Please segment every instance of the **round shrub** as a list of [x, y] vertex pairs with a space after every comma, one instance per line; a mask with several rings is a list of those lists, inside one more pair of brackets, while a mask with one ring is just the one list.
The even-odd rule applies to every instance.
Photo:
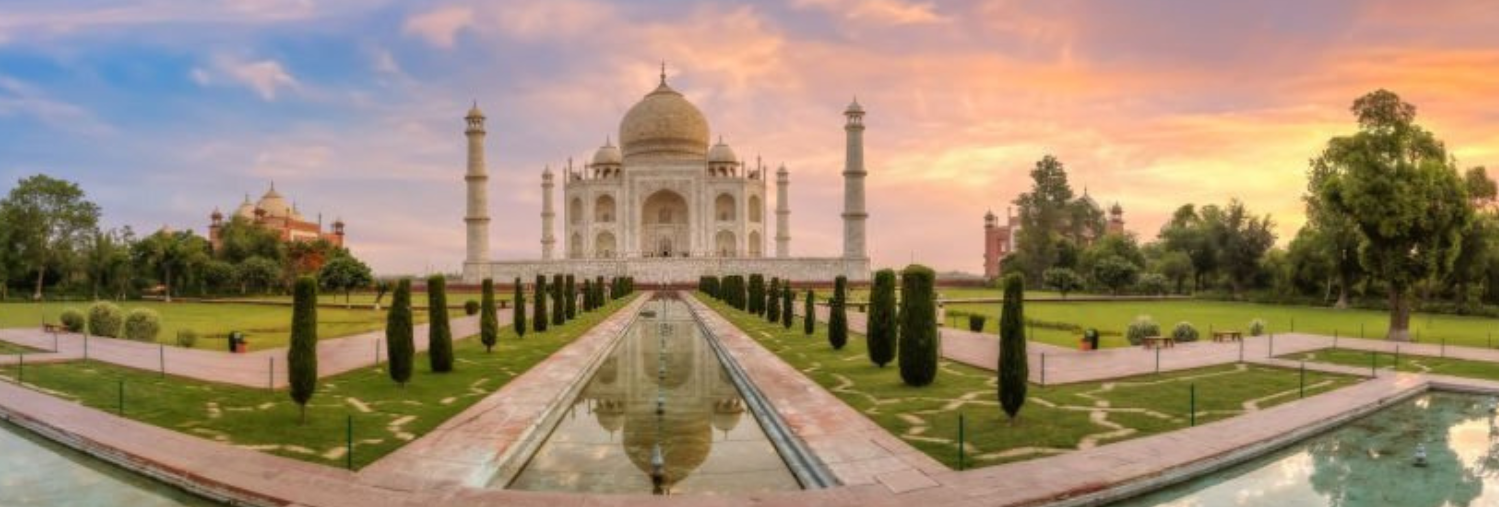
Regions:
[[480, 303], [476, 301], [472, 300], [467, 300], [464, 305], [464, 310], [466, 315], [470, 316], [478, 314], [480, 309]]
[[160, 316], [153, 310], [142, 308], [137, 308], [130, 311], [124, 319], [124, 338], [134, 341], [151, 342], [155, 341], [160, 331]]
[[188, 329], [184, 329], [177, 332], [176, 340], [176, 344], [181, 347], [188, 348], [194, 347], [198, 339], [198, 335], [195, 331]]
[[1264, 319], [1256, 318], [1250, 321], [1248, 334], [1251, 336], [1260, 336], [1264, 334], [1266, 326]]
[[986, 320], [985, 315], [971, 314], [968, 317], [968, 327], [971, 332], [983, 332]]
[[124, 320], [124, 313], [118, 306], [108, 302], [99, 302], [90, 306], [88, 313], [88, 332], [93, 335], [107, 337], [119, 337]]
[[1139, 345], [1143, 342], [1143, 338], [1149, 336], [1160, 336], [1160, 327], [1151, 317], [1144, 315], [1136, 316], [1135, 320], [1128, 325], [1125, 335], [1129, 342], [1133, 345]]
[[1178, 342], [1191, 342], [1199, 340], [1199, 331], [1189, 322], [1183, 321], [1176, 324], [1172, 331], [1172, 338]]
[[63, 327], [69, 332], [78, 333], [84, 330], [86, 323], [86, 319], [85, 315], [82, 311], [75, 308], [67, 308], [60, 313], [59, 320]]

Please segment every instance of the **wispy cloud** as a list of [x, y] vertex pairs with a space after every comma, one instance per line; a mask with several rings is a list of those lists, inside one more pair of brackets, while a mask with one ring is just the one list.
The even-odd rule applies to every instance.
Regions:
[[196, 67], [189, 71], [189, 77], [200, 86], [210, 86], [218, 84], [231, 84], [248, 88], [254, 92], [265, 101], [275, 101], [279, 89], [295, 89], [299, 87], [299, 81], [276, 59], [241, 59], [225, 56], [219, 56], [214, 58], [208, 68]]
[[32, 118], [42, 123], [62, 131], [96, 136], [115, 132], [115, 128], [101, 120], [85, 108], [53, 98], [37, 87], [10, 76], [0, 75], [0, 117], [21, 115]]

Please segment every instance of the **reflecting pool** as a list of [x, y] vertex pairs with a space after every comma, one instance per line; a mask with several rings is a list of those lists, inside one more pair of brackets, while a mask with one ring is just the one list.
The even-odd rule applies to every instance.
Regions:
[[46, 506], [139, 506], [143, 507], [204, 506], [213, 504], [182, 491], [99, 460], [45, 439], [8, 423], [0, 422], [0, 505], [9, 507]]
[[[1499, 506], [1499, 445], [1499, 430], [1492, 397], [1446, 393], [1429, 393], [1396, 405], [1265, 457], [1141, 497], [1114, 504], [1118, 507], [1169, 506], [1252, 506], [1299, 507], [1308, 506], [1377, 507]], [[1425, 449], [1425, 466], [1417, 466], [1418, 449]]]
[[746, 405], [685, 303], [674, 299], [656, 299], [643, 306], [640, 315], [579, 394], [550, 435], [508, 487], [514, 489], [610, 493], [727, 494], [800, 489], [799, 484]]

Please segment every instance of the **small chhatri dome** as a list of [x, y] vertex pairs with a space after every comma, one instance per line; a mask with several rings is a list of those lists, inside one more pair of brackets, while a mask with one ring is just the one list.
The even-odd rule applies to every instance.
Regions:
[[606, 143], [595, 152], [592, 162], [593, 165], [618, 165], [623, 163], [623, 156], [621, 151], [618, 147], [614, 146], [609, 138], [606, 138]]
[[477, 101], [474, 101], [472, 107], [467, 113], [466, 118], [484, 118], [484, 114], [477, 105]]
[[648, 94], [625, 114], [620, 124], [619, 133], [624, 158], [648, 157], [653, 158], [700, 158], [706, 156], [709, 140], [709, 125], [704, 115], [699, 109], [666, 83], [664, 71], [658, 88]]
[[1122, 207], [1119, 203], [1115, 202], [1110, 208], [1110, 213], [1113, 215], [1122, 215], [1123, 211]]
[[273, 181], [269, 189], [256, 204], [256, 208], [263, 210], [266, 215], [273, 217], [287, 217], [292, 216], [292, 208], [286, 201], [284, 197], [275, 190]]
[[218, 207], [215, 207], [211, 214], [211, 218], [216, 221], [221, 220], [224, 216]]
[[845, 114], [864, 114], [864, 110], [858, 101], [855, 96], [850, 105], [846, 108]]
[[739, 159], [730, 146], [724, 143], [721, 135], [718, 142], [708, 151], [708, 163], [720, 163], [733, 164]]
[[255, 206], [251, 201], [248, 194], [245, 194], [243, 202], [239, 205], [234, 213], [236, 216], [245, 217], [243, 218], [253, 219], [255, 215]]

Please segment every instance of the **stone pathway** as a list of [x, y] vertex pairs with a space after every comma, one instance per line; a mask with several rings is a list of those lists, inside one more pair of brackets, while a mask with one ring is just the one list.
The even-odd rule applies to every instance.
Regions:
[[[60, 333], [55, 336], [35, 328], [0, 329], [0, 340], [51, 351], [56, 343], [56, 352], [25, 355], [25, 362], [76, 360], [86, 358], [149, 371], [165, 370], [167, 374], [203, 380], [252, 387], [283, 387], [287, 385], [285, 347], [261, 350], [240, 354], [201, 349], [192, 349], [111, 338], [89, 337], [80, 334]], [[383, 329], [346, 337], [320, 340], [318, 344], [319, 376], [325, 377], [373, 365], [377, 359], [383, 362], [386, 355]], [[479, 323], [477, 315], [451, 319], [452, 333], [456, 341], [478, 334]], [[414, 327], [416, 351], [428, 349], [427, 323]], [[498, 310], [500, 326], [510, 325], [512, 319], [511, 309]], [[21, 359], [13, 355], [0, 355], [0, 365], [13, 364]]]

